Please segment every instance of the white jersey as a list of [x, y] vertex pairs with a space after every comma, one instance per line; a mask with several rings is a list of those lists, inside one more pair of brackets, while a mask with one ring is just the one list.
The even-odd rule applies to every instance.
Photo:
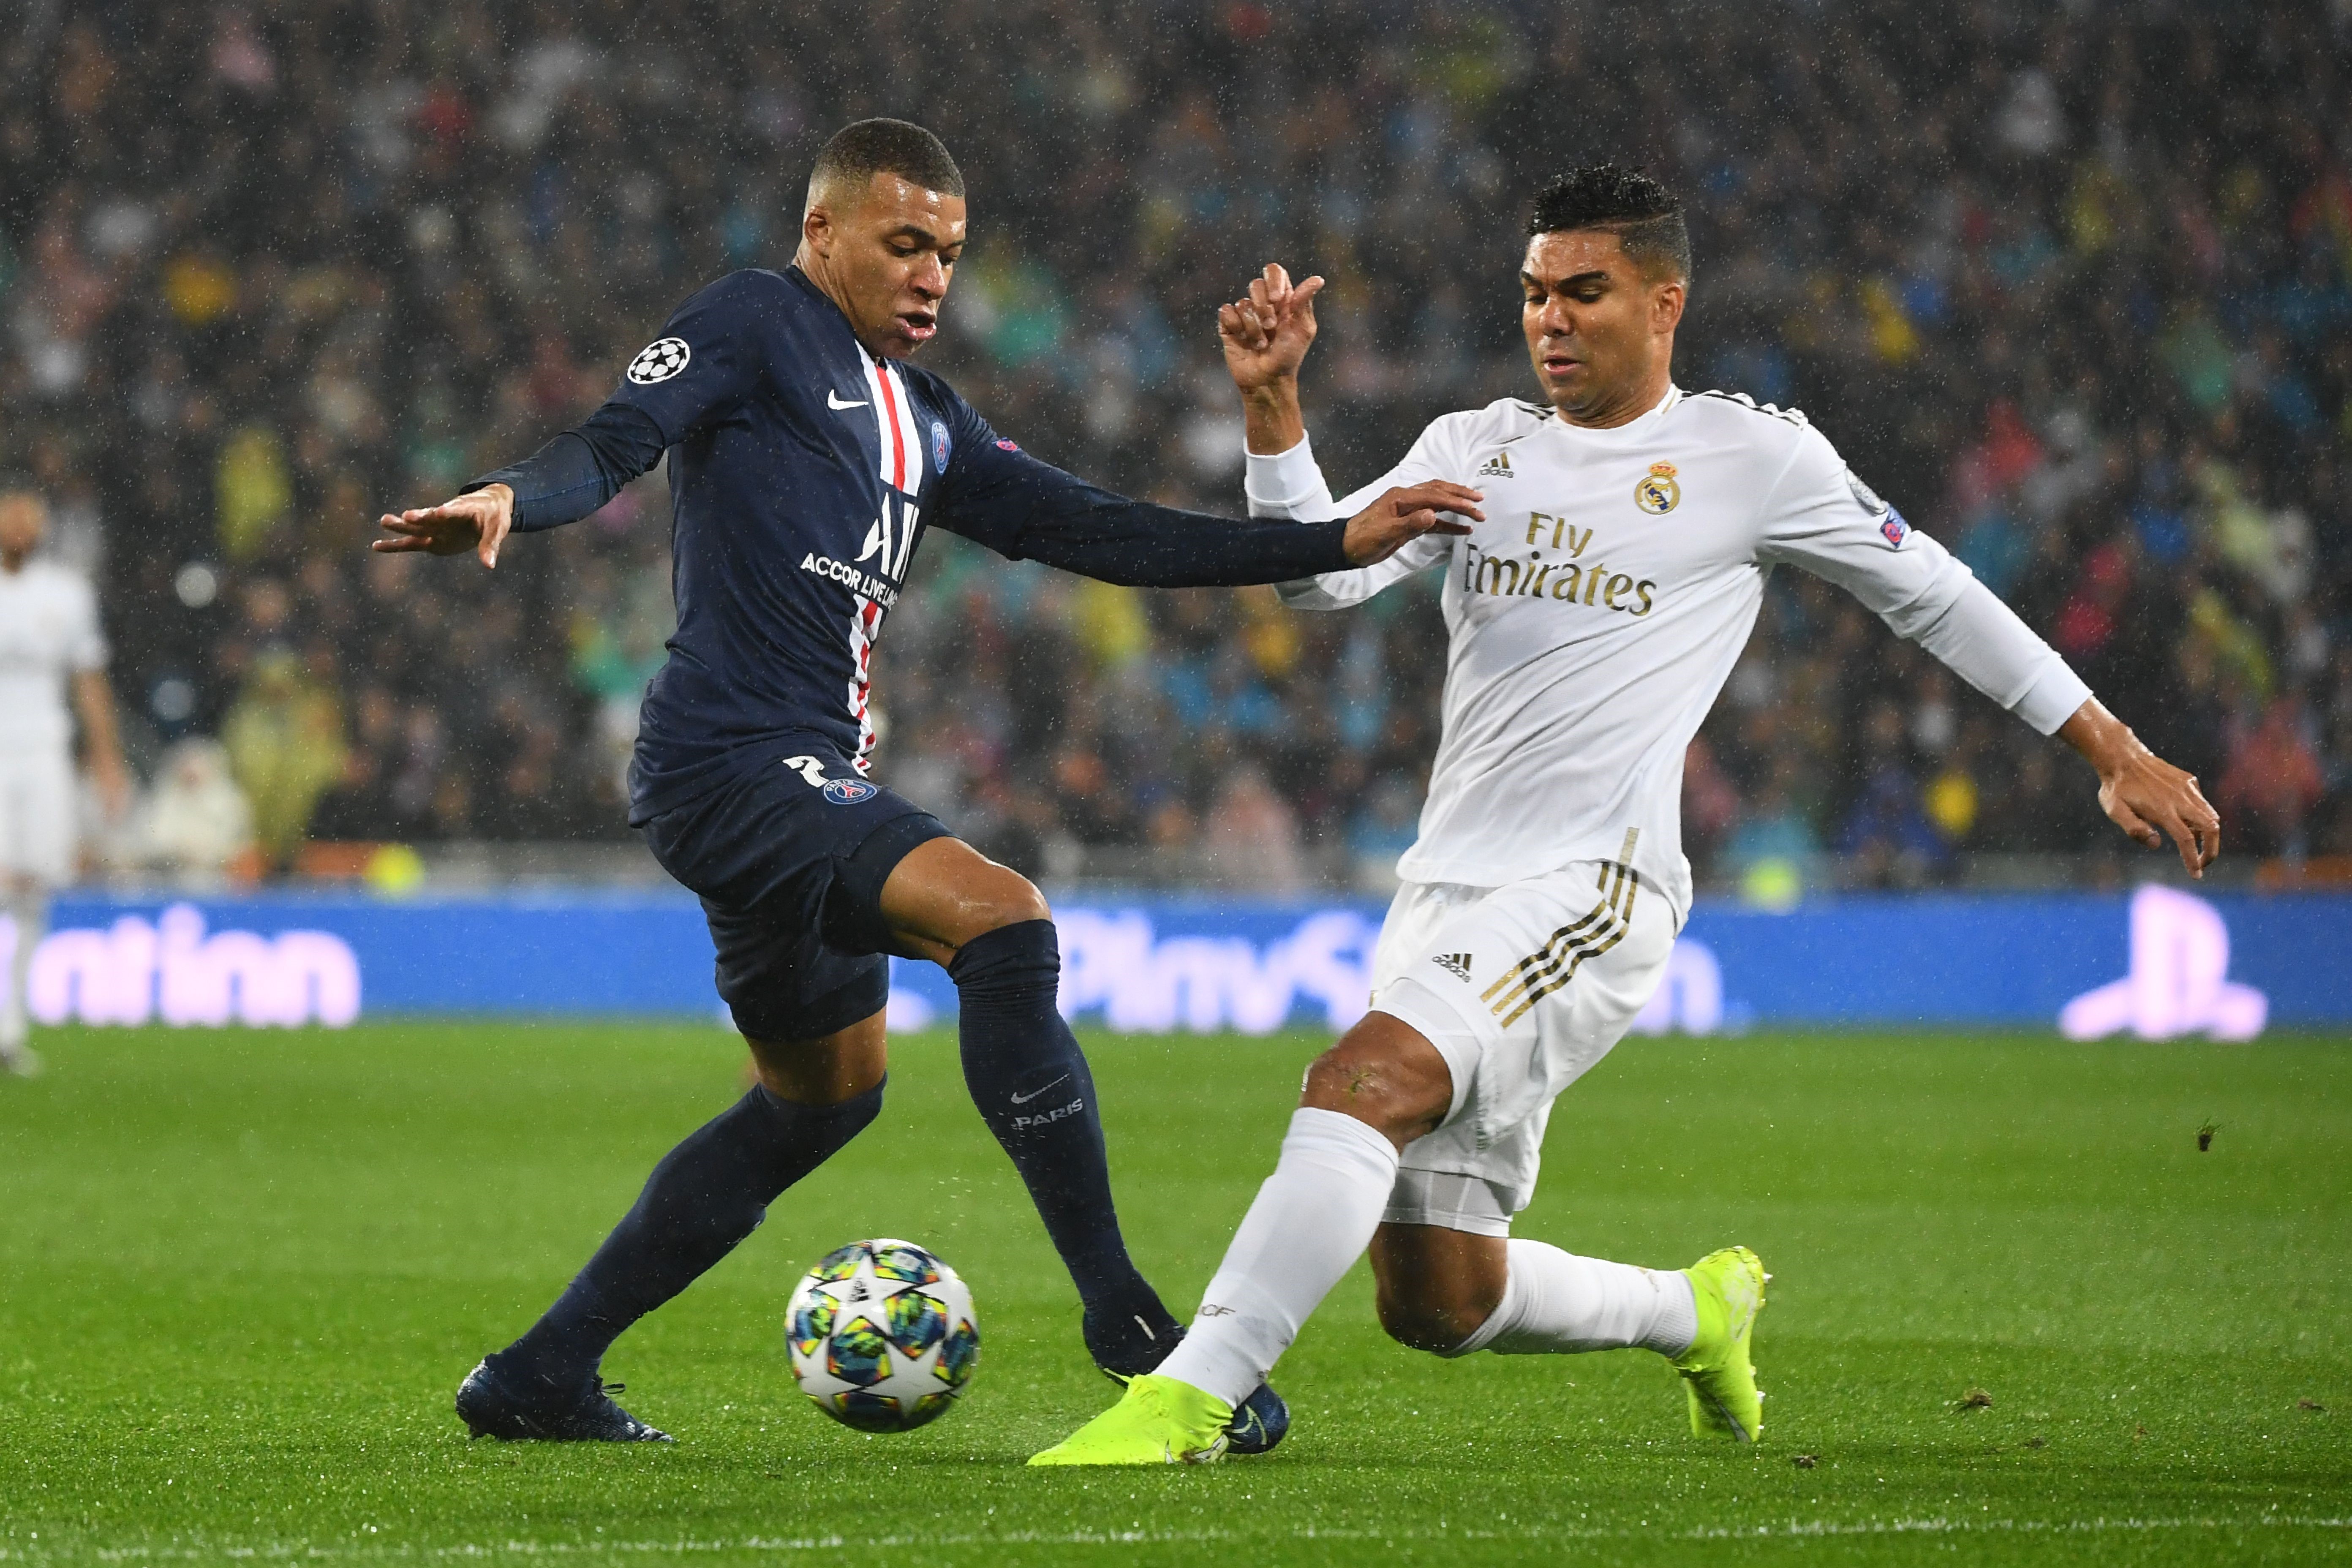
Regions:
[[63, 566], [36, 558], [13, 573], [0, 567], [0, 760], [47, 760], [69, 754], [72, 732], [67, 689], [70, 674], [101, 668], [108, 658], [92, 593], [87, 580]]
[[1438, 418], [1392, 471], [1335, 503], [1306, 442], [1282, 455], [1249, 457], [1246, 486], [1253, 514], [1312, 520], [1355, 514], [1389, 487], [1446, 479], [1481, 489], [1486, 519], [1469, 536], [1423, 536], [1383, 563], [1281, 585], [1284, 600], [1301, 608], [1342, 608], [1440, 562], [1448, 564], [1442, 605], [1450, 637], [1440, 744], [1416, 841], [1397, 867], [1406, 881], [1496, 888], [1580, 860], [1627, 860], [1684, 915], [1690, 901], [1689, 868], [1679, 846], [1684, 754], [1750, 636], [1770, 568], [1790, 562], [1840, 585], [1985, 694], [2045, 734], [2056, 731], [2090, 694], [2086, 685], [1964, 565], [1874, 494], [1801, 416], [1729, 395], [1672, 389], [1654, 410], [1615, 429], [1570, 426], [1545, 406], [1510, 399]]

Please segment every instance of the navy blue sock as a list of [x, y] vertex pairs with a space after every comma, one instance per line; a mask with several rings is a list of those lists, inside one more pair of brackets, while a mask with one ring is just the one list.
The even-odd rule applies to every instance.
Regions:
[[593, 1372], [609, 1345], [632, 1323], [672, 1298], [725, 1257], [763, 1221], [768, 1204], [856, 1136], [879, 1112], [884, 1087], [835, 1105], [787, 1102], [757, 1084], [734, 1105], [688, 1136], [657, 1164], [631, 1210], [541, 1319], [500, 1356], [504, 1364], [567, 1386]]
[[1008, 925], [964, 944], [947, 968], [959, 991], [961, 1058], [968, 1089], [990, 1129], [1016, 1166], [1086, 1307], [1086, 1341], [1098, 1363], [1123, 1373], [1150, 1370], [1173, 1343], [1175, 1321], [1128, 1257], [1111, 1194], [1102, 1128], [1087, 1062], [1056, 1005], [1060, 963], [1055, 926], [1045, 919]]

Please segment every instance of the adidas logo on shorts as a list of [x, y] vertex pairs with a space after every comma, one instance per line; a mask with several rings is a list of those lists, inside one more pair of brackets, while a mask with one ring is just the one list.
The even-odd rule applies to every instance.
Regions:
[[1433, 961], [1446, 970], [1466, 984], [1471, 980], [1470, 966], [1473, 955], [1465, 952], [1452, 954], [1437, 955]]

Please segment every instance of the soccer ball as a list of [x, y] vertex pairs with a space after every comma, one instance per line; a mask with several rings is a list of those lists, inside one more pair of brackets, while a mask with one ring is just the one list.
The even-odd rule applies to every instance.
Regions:
[[803, 1278], [788, 1308], [788, 1341], [794, 1377], [802, 1392], [825, 1414], [857, 1430], [877, 1434], [911, 1430], [942, 1415], [967, 1384], [976, 1366], [980, 1342], [969, 1289], [952, 1268], [925, 1249], [906, 1241], [885, 1238], [855, 1243], [830, 1253]]

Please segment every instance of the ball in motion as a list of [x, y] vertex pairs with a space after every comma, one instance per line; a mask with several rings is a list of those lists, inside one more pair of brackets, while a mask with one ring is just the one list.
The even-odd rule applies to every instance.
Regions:
[[979, 1339], [970, 1289], [952, 1268], [919, 1246], [886, 1237], [855, 1243], [830, 1253], [803, 1278], [788, 1308], [788, 1341], [795, 1380], [803, 1392], [825, 1414], [854, 1428], [870, 1433], [906, 1432], [942, 1415], [968, 1384], [978, 1363]]

